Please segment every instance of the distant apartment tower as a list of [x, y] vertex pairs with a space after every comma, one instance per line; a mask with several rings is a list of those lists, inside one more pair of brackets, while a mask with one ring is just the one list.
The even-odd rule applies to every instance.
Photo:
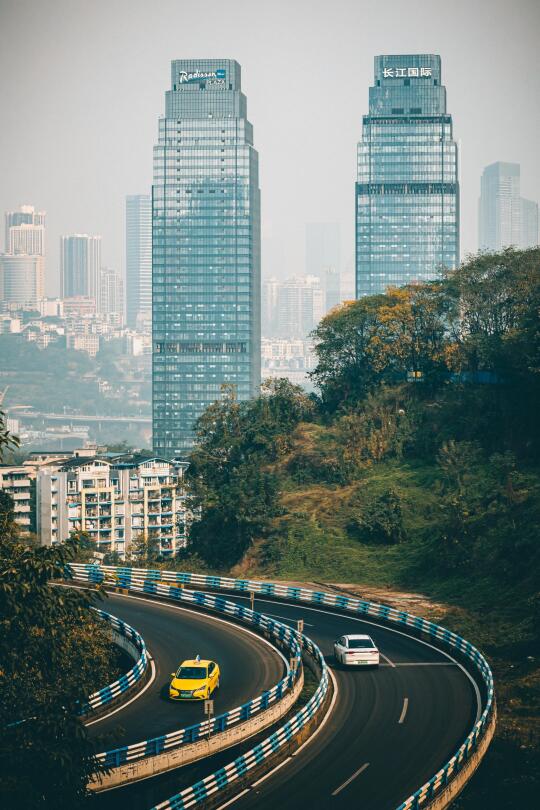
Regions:
[[538, 203], [522, 198], [520, 194], [520, 165], [516, 163], [499, 162], [487, 166], [482, 174], [478, 213], [479, 225], [478, 245], [480, 250], [498, 251], [510, 246], [525, 248], [538, 245]]
[[276, 309], [277, 331], [278, 336], [289, 340], [298, 339], [305, 339], [317, 325], [325, 313], [325, 298], [320, 279], [315, 276], [301, 276], [291, 278], [279, 284], [277, 291]]
[[236, 61], [224, 59], [174, 60], [171, 67], [171, 87], [166, 93], [165, 116], [159, 120], [159, 139], [154, 151], [153, 213], [152, 217], [153, 353], [153, 438], [155, 453], [167, 458], [188, 453], [194, 444], [196, 420], [208, 406], [221, 397], [223, 384], [232, 384], [240, 401], [256, 396], [260, 383], [260, 196], [258, 176], [258, 156], [253, 145], [253, 127], [247, 119], [247, 99], [241, 91], [241, 67]]
[[106, 268], [102, 268], [100, 272], [100, 283], [98, 301], [98, 310], [101, 315], [108, 316], [114, 316], [120, 324], [123, 322], [124, 304], [124, 296], [123, 281], [120, 275], [113, 270]]
[[261, 331], [263, 336], [268, 337], [272, 337], [276, 333], [277, 325], [277, 297], [280, 284], [279, 280], [275, 277], [271, 277], [263, 280], [261, 292]]
[[537, 202], [521, 198], [521, 241], [520, 246], [524, 249], [537, 246], [539, 243], [539, 207]]
[[481, 192], [479, 202], [479, 250], [485, 249], [498, 251], [510, 245], [518, 246], [521, 241], [521, 209], [520, 186], [520, 165], [514, 163], [496, 162], [486, 167], [483, 172], [481, 180]]
[[85, 234], [75, 234], [60, 237], [60, 261], [61, 283], [61, 298], [82, 297], [93, 298], [97, 304], [99, 293], [99, 282], [101, 266], [101, 236], [92, 236]]
[[14, 304], [27, 309], [37, 309], [38, 301], [44, 296], [45, 212], [35, 212], [34, 206], [24, 205], [17, 211], [5, 212], [5, 252], [0, 257], [0, 299], [7, 304]]
[[136, 328], [138, 316], [147, 317], [151, 316], [152, 302], [152, 204], [151, 195], [130, 195], [126, 197], [126, 273], [125, 277], [126, 299], [126, 320], [128, 327]]
[[459, 209], [458, 150], [453, 138], [451, 116], [447, 113], [445, 88], [441, 82], [441, 59], [437, 54], [375, 56], [375, 83], [369, 90], [369, 114], [363, 117], [363, 134], [358, 146], [358, 167], [356, 189], [356, 287], [357, 297], [383, 292], [388, 285], [400, 285], [434, 278], [442, 267], [452, 268], [459, 263]]
[[341, 261], [340, 228], [339, 223], [323, 223], [307, 223], [305, 232], [306, 240], [306, 274], [319, 277], [323, 282], [323, 276], [327, 267], [334, 267], [339, 273]]
[[13, 255], [25, 254], [35, 256], [45, 256], [45, 212], [36, 212], [34, 207], [29, 205], [22, 205], [18, 211], [5, 212], [5, 253]]

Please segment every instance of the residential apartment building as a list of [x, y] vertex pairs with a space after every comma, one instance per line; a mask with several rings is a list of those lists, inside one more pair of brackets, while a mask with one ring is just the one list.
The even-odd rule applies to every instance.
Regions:
[[0, 490], [6, 493], [13, 499], [14, 505], [14, 513], [15, 521], [24, 531], [31, 531], [32, 525], [32, 499], [35, 477], [35, 471], [25, 466], [14, 466], [2, 465], [0, 468]]
[[37, 529], [43, 546], [65, 541], [73, 531], [84, 532], [95, 544], [99, 552], [116, 552], [123, 558], [128, 554], [131, 544], [141, 538], [156, 543], [162, 555], [171, 556], [185, 544], [185, 493], [182, 479], [188, 464], [176, 461], [169, 462], [158, 458], [137, 460], [74, 457], [60, 465], [42, 469], [37, 475]]

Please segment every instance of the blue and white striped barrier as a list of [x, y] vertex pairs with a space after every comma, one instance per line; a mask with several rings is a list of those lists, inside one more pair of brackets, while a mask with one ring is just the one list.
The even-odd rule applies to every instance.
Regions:
[[112, 627], [114, 631], [129, 641], [139, 654], [135, 664], [128, 672], [109, 685], [90, 695], [86, 704], [81, 710], [80, 714], [88, 714], [113, 701], [137, 683], [144, 675], [148, 666], [148, 657], [145, 642], [138, 632], [129, 625], [112, 615], [97, 608], [93, 608], [98, 615]]
[[[92, 570], [95, 581], [103, 581], [106, 575], [113, 575], [123, 587], [129, 588], [132, 580], [144, 578], [146, 592], [155, 593], [160, 582], [181, 586], [190, 585], [209, 589], [258, 594], [305, 604], [321, 605], [384, 621], [400, 627], [404, 632], [423, 633], [443, 646], [456, 651], [471, 662], [480, 676], [485, 688], [485, 700], [482, 714], [461, 746], [439, 772], [399, 806], [396, 810], [415, 810], [427, 804], [443, 790], [476, 751], [490, 723], [495, 706], [494, 683], [490, 666], [478, 649], [465, 639], [443, 627], [407, 612], [365, 600], [274, 583], [182, 572], [109, 566], [71, 565], [74, 570], [87, 577]], [[201, 802], [262, 761], [276, 748], [261, 750], [274, 735], [262, 744], [219, 771], [158, 806], [159, 810], [183, 810]], [[313, 702], [323, 683], [322, 678], [319, 688], [305, 709]], [[326, 692], [328, 675], [325, 667], [322, 674], [326, 679]], [[247, 761], [252, 756], [257, 759]]]
[[[98, 754], [96, 759], [107, 768], [119, 767], [127, 762], [132, 762], [154, 756], [206, 738], [208, 734], [215, 735], [249, 719], [283, 698], [294, 687], [302, 668], [302, 635], [288, 626], [259, 613], [215, 595], [193, 592], [150, 580], [131, 577], [129, 586], [122, 582], [121, 587], [129, 587], [130, 591], [150, 594], [213, 610], [252, 625], [275, 640], [279, 644], [288, 648], [292, 668], [288, 662], [286, 675], [273, 687], [257, 697], [232, 710], [200, 723], [151, 739]], [[92, 566], [73, 566], [73, 579], [99, 584], [104, 581], [103, 572]], [[306, 650], [311, 653], [311, 647], [305, 643]]]

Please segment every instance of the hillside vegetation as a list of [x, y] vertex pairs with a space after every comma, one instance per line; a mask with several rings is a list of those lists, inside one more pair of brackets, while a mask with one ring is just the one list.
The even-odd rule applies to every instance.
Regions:
[[[468, 636], [490, 655], [498, 678], [501, 715], [498, 738], [487, 763], [459, 806], [526, 807], [533, 790], [540, 694], [538, 669], [540, 602], [538, 529], [540, 525], [540, 249], [508, 250], [500, 254], [480, 254], [433, 282], [395, 289], [345, 305], [329, 313], [314, 333], [319, 364], [312, 375], [320, 395], [311, 396], [284, 380], [267, 382], [259, 399], [238, 403], [231, 388], [198, 420], [199, 443], [191, 456], [190, 477], [194, 505], [202, 518], [193, 524], [185, 561], [194, 556], [213, 569], [296, 580], [347, 583], [420, 591], [449, 605], [444, 623]], [[503, 782], [502, 763], [512, 774]]]

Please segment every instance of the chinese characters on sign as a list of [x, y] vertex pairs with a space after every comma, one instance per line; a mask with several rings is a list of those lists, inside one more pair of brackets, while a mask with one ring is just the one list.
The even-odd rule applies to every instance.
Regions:
[[383, 78], [396, 78], [419, 77], [432, 77], [432, 67], [411, 67], [397, 68], [385, 67], [383, 70]]

